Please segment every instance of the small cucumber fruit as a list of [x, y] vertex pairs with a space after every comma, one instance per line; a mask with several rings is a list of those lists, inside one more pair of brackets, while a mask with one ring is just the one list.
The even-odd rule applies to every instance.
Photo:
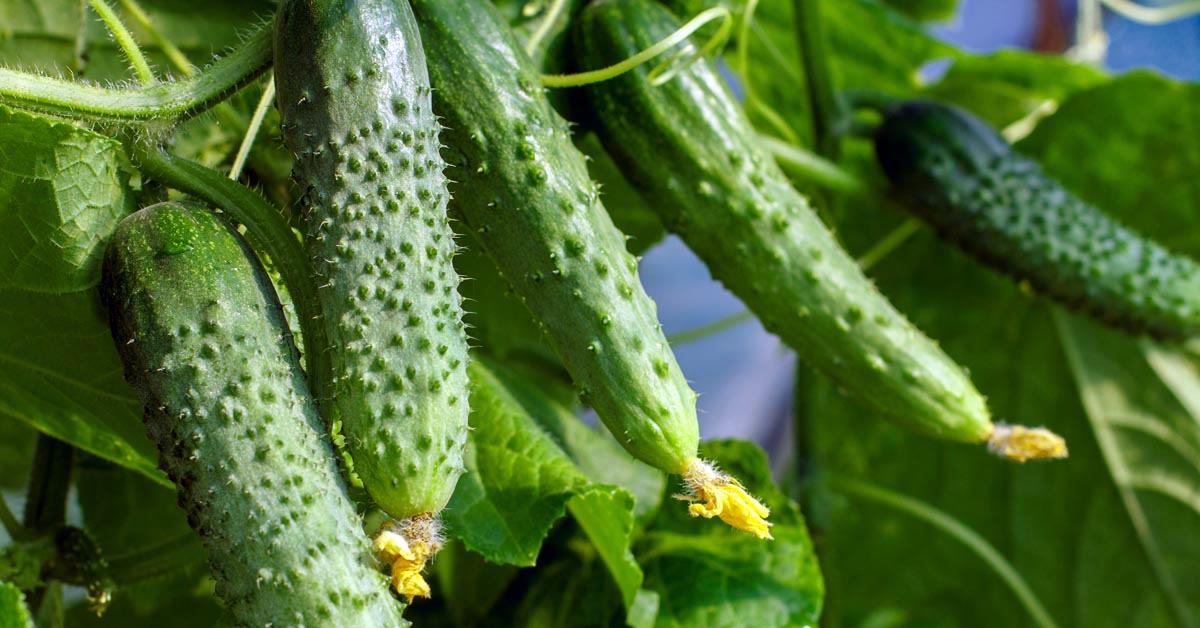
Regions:
[[1035, 290], [1108, 324], [1161, 339], [1183, 339], [1200, 333], [1200, 266], [1125, 228], [1100, 210], [1079, 199], [1046, 174], [1036, 162], [1012, 150], [1002, 136], [984, 122], [962, 109], [927, 101], [909, 101], [888, 109], [875, 137], [877, 159], [908, 209], [936, 229], [939, 235], [996, 270], [1028, 282]]
[[284, 141], [296, 158], [293, 177], [302, 189], [308, 231], [305, 244], [312, 258], [332, 354], [332, 420], [340, 423], [355, 469], [370, 497], [408, 533], [407, 546], [417, 558], [398, 558], [396, 529], [381, 537], [381, 551], [393, 564], [396, 586], [405, 596], [428, 595], [428, 587], [418, 572], [440, 543], [436, 516], [447, 503], [462, 472], [468, 422], [468, 344], [453, 257], [456, 247], [446, 211], [447, 194], [439, 141], [440, 127], [432, 112], [425, 57], [410, 6], [405, 0], [286, 0], [280, 7], [276, 27], [276, 78]]
[[[716, 277], [754, 311], [767, 329], [777, 334], [806, 361], [874, 411], [921, 433], [955, 441], [984, 442], [995, 436], [1011, 446], [1011, 429], [996, 430], [984, 401], [961, 368], [899, 313], [868, 279], [757, 142], [755, 132], [712, 64], [699, 60], [659, 87], [652, 85], [643, 67], [586, 88], [600, 139], [631, 182], [658, 212], [665, 226], [684, 240]], [[648, 0], [598, 0], [585, 9], [576, 35], [586, 69], [608, 66], [674, 32], [681, 24], [668, 10]]]
[[400, 604], [389, 594], [341, 479], [274, 288], [257, 258], [230, 224], [198, 205], [168, 202], [150, 206], [123, 219], [109, 244], [103, 266], [102, 293], [126, 376], [141, 397], [148, 434], [158, 447], [161, 466], [177, 486], [179, 503], [206, 547], [220, 597], [238, 626], [403, 626]]
[[[657, 322], [655, 304], [646, 294], [637, 275], [637, 264], [599, 199], [598, 189], [588, 176], [585, 158], [572, 143], [566, 122], [550, 107], [537, 69], [487, 0], [416, 0], [413, 4], [429, 59], [435, 111], [446, 123], [445, 153], [456, 174], [451, 210], [461, 216], [503, 275], [537, 319], [577, 386], [583, 400], [594, 408], [609, 429], [632, 454], [651, 465], [688, 478], [704, 476], [706, 491], [715, 496], [728, 484], [697, 457], [698, 437], [694, 392], [689, 387]], [[767, 523], [745, 514], [752, 532], [767, 537]], [[751, 512], [731, 505], [725, 516]]]

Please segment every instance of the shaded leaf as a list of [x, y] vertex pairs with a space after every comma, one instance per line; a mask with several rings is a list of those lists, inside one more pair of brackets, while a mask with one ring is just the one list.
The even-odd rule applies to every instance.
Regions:
[[33, 628], [33, 624], [25, 604], [24, 597], [20, 589], [9, 583], [0, 581], [0, 628]]

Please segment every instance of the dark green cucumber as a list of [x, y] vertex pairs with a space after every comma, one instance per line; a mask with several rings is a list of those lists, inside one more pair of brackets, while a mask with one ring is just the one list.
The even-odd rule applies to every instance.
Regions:
[[597, 187], [588, 176], [585, 159], [571, 141], [567, 124], [551, 107], [539, 82], [539, 72], [487, 0], [416, 0], [413, 4], [430, 62], [435, 111], [450, 129], [443, 134], [448, 162], [454, 166], [451, 210], [460, 214], [512, 287], [541, 323], [550, 342], [575, 381], [582, 396], [628, 450], [643, 461], [670, 472], [680, 473], [696, 458], [698, 442], [694, 392], [688, 387], [657, 321], [655, 306], [638, 281], [635, 258], [626, 251], [624, 240], [600, 202]]
[[305, 244], [312, 258], [330, 342], [333, 377], [333, 420], [340, 421], [355, 468], [372, 500], [397, 520], [439, 512], [450, 498], [462, 469], [468, 415], [467, 340], [452, 258], [456, 248], [446, 212], [447, 192], [439, 146], [439, 125], [432, 113], [424, 53], [410, 7], [404, 0], [286, 0], [277, 15], [275, 72], [284, 141], [296, 158], [293, 176], [302, 189], [308, 230]]
[[[756, 141], [753, 129], [712, 65], [702, 60], [663, 85], [651, 86], [644, 67], [587, 88], [599, 136], [625, 174], [659, 213], [667, 229], [676, 233], [708, 266], [712, 274], [756, 312], [766, 328], [781, 337], [808, 362], [876, 412], [928, 435], [966, 442], [982, 442], [994, 431], [986, 405], [960, 366], [906, 320], [872, 284]], [[587, 70], [606, 66], [628, 57], [679, 28], [679, 22], [667, 10], [648, 0], [599, 0], [585, 9], [576, 40]]]
[[981, 120], [961, 109], [933, 102], [917, 101], [901, 103], [888, 110], [875, 136], [877, 159], [908, 209], [936, 229], [939, 235], [993, 268], [1028, 283], [1039, 292], [1113, 326], [1163, 339], [1184, 339], [1200, 332], [1200, 267], [1189, 258], [1174, 255], [1156, 243], [1142, 237], [1067, 191], [1034, 161], [1013, 151], [1001, 135]]
[[179, 502], [205, 545], [217, 584], [216, 590], [238, 626], [401, 626], [400, 606], [388, 592], [341, 479], [274, 288], [255, 255], [231, 226], [201, 206], [162, 202], [123, 219], [113, 237], [104, 259], [102, 293], [127, 377], [143, 401], [147, 431], [160, 452], [160, 464], [178, 488]]

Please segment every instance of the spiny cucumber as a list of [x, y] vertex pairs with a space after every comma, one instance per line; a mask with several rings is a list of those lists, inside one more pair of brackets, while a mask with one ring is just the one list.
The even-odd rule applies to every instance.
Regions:
[[694, 393], [688, 386], [657, 321], [655, 307], [638, 280], [636, 259], [626, 251], [623, 238], [600, 203], [597, 187], [588, 177], [585, 159], [571, 141], [566, 122], [553, 110], [540, 84], [538, 71], [487, 0], [416, 0], [413, 4], [429, 59], [435, 112], [446, 121], [445, 154], [459, 183], [452, 187], [452, 205], [538, 321], [575, 382], [583, 400], [594, 408], [611, 432], [636, 457], [667, 472], [682, 474], [701, 503], [691, 505], [696, 515], [717, 516], [763, 537], [769, 536], [764, 510], [731, 479], [716, 473], [697, 457], [698, 439]]
[[1014, 151], [1000, 134], [978, 118], [958, 108], [925, 100], [901, 103], [888, 110], [875, 136], [877, 159], [909, 210], [934, 227], [939, 235], [999, 271], [1029, 282], [1036, 290], [1108, 324], [1161, 339], [1184, 339], [1200, 332], [1200, 266], [1127, 229], [1096, 208], [1079, 199], [1046, 174], [1036, 162]]
[[440, 543], [436, 515], [446, 505], [462, 472], [468, 413], [467, 340], [453, 259], [456, 247], [446, 212], [447, 192], [439, 146], [439, 125], [432, 113], [425, 57], [410, 7], [404, 0], [286, 0], [277, 15], [275, 70], [284, 141], [296, 158], [293, 176], [302, 189], [308, 227], [306, 246], [312, 258], [332, 354], [333, 421], [339, 421], [356, 471], [372, 499], [401, 524], [378, 537], [380, 552], [393, 563], [395, 586], [406, 597], [430, 593], [419, 571]]
[[[710, 62], [693, 63], [665, 84], [653, 87], [644, 67], [586, 88], [598, 134], [627, 177], [659, 213], [667, 228], [680, 236], [719, 279], [757, 314], [766, 328], [777, 334], [811, 364], [875, 411], [920, 432], [937, 437], [966, 442], [989, 441], [1003, 454], [1019, 459], [1062, 453], [1058, 439], [1041, 432], [993, 425], [984, 401], [960, 367], [902, 316], [872, 284], [756, 141], [753, 129]], [[585, 9], [577, 34], [586, 69], [608, 66], [676, 31], [680, 23], [667, 10], [648, 0], [599, 0]]]
[[160, 464], [178, 488], [179, 503], [207, 549], [217, 591], [238, 626], [403, 626], [399, 603], [392, 598], [370, 552], [370, 546], [341, 480], [274, 289], [257, 258], [231, 226], [201, 206], [162, 202], [130, 215], [119, 224], [104, 259], [102, 292], [127, 378], [142, 398], [147, 430], [160, 452]]

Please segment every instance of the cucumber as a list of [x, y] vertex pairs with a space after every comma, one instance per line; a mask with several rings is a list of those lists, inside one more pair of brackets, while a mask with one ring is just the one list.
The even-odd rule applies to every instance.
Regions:
[[103, 264], [102, 295], [126, 375], [142, 401], [147, 432], [160, 452], [160, 465], [177, 487], [179, 502], [207, 550], [219, 595], [238, 626], [403, 626], [400, 604], [389, 594], [341, 479], [274, 289], [257, 258], [230, 225], [198, 205], [168, 202], [150, 206], [122, 220], [111, 240]]
[[[700, 60], [661, 86], [651, 86], [644, 67], [586, 88], [597, 133], [626, 176], [658, 212], [667, 229], [675, 233], [706, 263], [713, 275], [757, 313], [764, 326], [794, 348], [802, 358], [872, 410], [926, 435], [974, 444], [997, 436], [1002, 454], [1011, 445], [1012, 429], [996, 430], [983, 399], [960, 367], [902, 316], [873, 285], [761, 147], [748, 120], [711, 64]], [[667, 36], [681, 25], [669, 11], [648, 0], [599, 0], [585, 9], [577, 33], [577, 45], [587, 70], [610, 65]]]
[[[408, 531], [407, 543], [420, 555], [432, 554], [440, 543], [436, 516], [448, 501], [462, 472], [468, 422], [468, 344], [453, 257], [456, 247], [446, 211], [447, 194], [439, 141], [440, 126], [432, 114], [425, 57], [410, 6], [403, 0], [288, 0], [281, 5], [276, 24], [276, 78], [284, 141], [296, 158], [292, 175], [302, 190], [307, 224], [306, 248], [311, 255], [330, 344], [333, 376], [332, 420], [340, 423], [356, 471], [373, 501]], [[427, 585], [407, 567], [395, 573], [398, 589], [407, 596], [429, 594]]]
[[1036, 291], [1112, 326], [1164, 340], [1183, 340], [1200, 332], [1200, 267], [1190, 258], [1174, 255], [1153, 241], [1145, 239], [1067, 191], [1034, 161], [1013, 151], [1003, 137], [983, 121], [958, 108], [927, 101], [911, 101], [889, 108], [875, 136], [876, 157], [906, 208], [934, 228], [940, 236], [996, 270], [1029, 283]]
[[[539, 81], [539, 72], [487, 0], [415, 0], [413, 4], [429, 59], [435, 111], [449, 128], [443, 135], [446, 159], [454, 168], [458, 184], [452, 187], [451, 211], [462, 218], [517, 294], [534, 315], [577, 386], [581, 399], [595, 409], [609, 430], [637, 459], [687, 479], [701, 477], [714, 487], [711, 469], [697, 458], [698, 436], [694, 393], [688, 385], [657, 322], [655, 306], [638, 281], [636, 259], [626, 251], [624, 239], [601, 204], [597, 187], [589, 178], [584, 157], [572, 143], [566, 122], [553, 110]], [[766, 524], [753, 523], [754, 534], [766, 535]]]

